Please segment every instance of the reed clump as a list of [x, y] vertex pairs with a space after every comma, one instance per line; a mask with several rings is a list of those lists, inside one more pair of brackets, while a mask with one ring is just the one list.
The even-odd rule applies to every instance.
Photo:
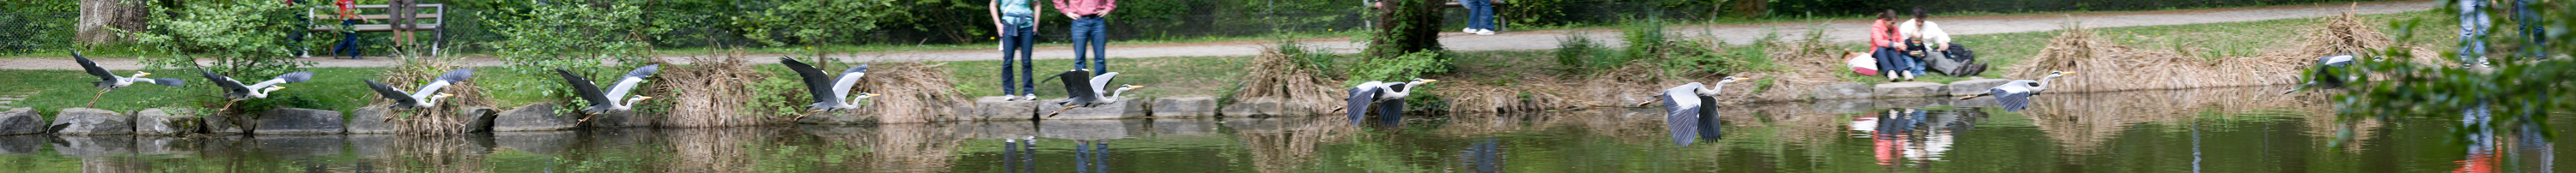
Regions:
[[[690, 57], [693, 65], [670, 68], [647, 79], [659, 83], [638, 91], [642, 95], [654, 95], [669, 96], [666, 100], [646, 103], [665, 105], [661, 115], [666, 115], [658, 125], [672, 127], [713, 127], [755, 125], [771, 123], [758, 109], [749, 108], [757, 92], [747, 87], [766, 78], [779, 77], [755, 71], [738, 49], [733, 53], [722, 56]], [[666, 62], [655, 63], [672, 64]]]
[[1323, 70], [1299, 62], [1289, 51], [1304, 52], [1294, 45], [1284, 45], [1267, 48], [1260, 56], [1255, 57], [1248, 68], [1250, 72], [1243, 75], [1240, 86], [1227, 98], [1233, 100], [1276, 100], [1284, 102], [1282, 108], [1305, 108], [1304, 112], [1322, 112], [1336, 105], [1345, 96], [1338, 94], [1345, 92], [1344, 88], [1338, 87], [1341, 82], [1322, 74]]
[[2375, 52], [2395, 44], [2395, 41], [2372, 26], [2373, 22], [2358, 16], [2352, 11], [2347, 11], [2337, 16], [2318, 19], [2319, 24], [2311, 28], [2304, 36], [2307, 41], [2299, 47], [2297, 53], [2289, 58], [2310, 58], [2348, 54]]
[[882, 95], [862, 101], [864, 108], [851, 111], [854, 115], [877, 116], [877, 120], [882, 123], [918, 123], [944, 120], [955, 113], [956, 106], [969, 104], [970, 98], [961, 93], [949, 90], [956, 87], [951, 81], [949, 72], [942, 67], [945, 63], [934, 64], [917, 62], [877, 63], [871, 66], [867, 73], [851, 91], [880, 94]]
[[2095, 34], [2074, 22], [2068, 22], [2067, 29], [2025, 63], [2013, 66], [2007, 77], [2023, 79], [2037, 79], [2052, 71], [2080, 72], [2079, 74], [2060, 78], [2052, 82], [2050, 92], [2091, 92], [2273, 85], [2293, 83], [2303, 61], [2284, 58], [2238, 57], [2202, 58], [2176, 53], [2170, 50], [2140, 49], [2098, 41]]
[[[389, 120], [359, 120], [363, 121], [388, 121], [395, 125], [397, 133], [420, 135], [441, 135], [460, 134], [475, 130], [467, 126], [475, 116], [471, 114], [484, 112], [470, 110], [479, 107], [489, 107], [492, 103], [488, 98], [484, 88], [477, 85], [475, 77], [462, 81], [455, 81], [437, 92], [455, 95], [439, 101], [437, 106], [405, 112], [397, 111]], [[417, 89], [421, 85], [449, 71], [466, 68], [459, 57], [401, 57], [398, 65], [388, 69], [379, 77], [380, 83], [399, 89]], [[366, 99], [376, 102], [369, 107], [379, 107], [392, 104], [389, 100], [378, 94], [368, 94]]]

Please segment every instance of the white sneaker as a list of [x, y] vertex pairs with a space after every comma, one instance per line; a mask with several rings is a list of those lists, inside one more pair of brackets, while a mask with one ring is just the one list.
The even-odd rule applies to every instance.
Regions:
[[1027, 94], [1023, 96], [1027, 99], [1026, 100], [1034, 101], [1038, 99], [1038, 97], [1033, 94]]
[[1460, 31], [1466, 33], [1476, 33], [1477, 31], [1477, 29], [1471, 28], [1464, 28]]
[[1492, 35], [1496, 33], [1491, 30], [1486, 30], [1480, 29], [1474, 34], [1481, 35]]
[[1904, 72], [1904, 77], [1903, 75], [1904, 80], [1914, 80], [1914, 79], [1916, 75], [1914, 72], [1908, 71], [1906, 72]]

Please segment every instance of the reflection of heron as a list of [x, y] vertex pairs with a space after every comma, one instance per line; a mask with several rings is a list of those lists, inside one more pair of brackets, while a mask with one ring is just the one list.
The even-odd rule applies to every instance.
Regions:
[[[1666, 90], [1661, 94], [1657, 95], [1657, 99], [1638, 104], [1640, 106], [1660, 101], [1664, 102], [1664, 107], [1667, 114], [1666, 120], [1674, 142], [1678, 145], [1687, 145], [1692, 142], [1694, 137], [1705, 135], [1717, 135], [1715, 134], [1697, 134], [1702, 133], [1701, 129], [1711, 127], [1696, 127], [1702, 124], [1702, 120], [1712, 120], [1702, 116], [1716, 116], [1716, 109], [1702, 108], [1716, 104], [1716, 97], [1722, 90], [1723, 85], [1734, 82], [1747, 80], [1750, 78], [1732, 77], [1727, 77], [1720, 80], [1714, 85], [1704, 86], [1700, 83], [1695, 82], [1686, 84]], [[1716, 130], [1710, 130], [1705, 133], [1716, 133]], [[1712, 125], [1716, 122], [1704, 122]]]
[[1107, 172], [1108, 164], [1108, 149], [1107, 142], [1103, 141], [1077, 141], [1076, 150], [1077, 163], [1076, 168], [1077, 172], [1083, 172], [1087, 173], [1098, 172], [1103, 173]]
[[1122, 85], [1113, 90], [1102, 90], [1120, 73], [1116, 72], [1108, 72], [1092, 75], [1091, 71], [1086, 69], [1074, 69], [1056, 75], [1057, 79], [1063, 80], [1068, 94], [1067, 100], [1061, 104], [1063, 108], [1048, 114], [1048, 117], [1052, 117], [1072, 108], [1083, 107], [1092, 107], [1110, 104], [1120, 101], [1124, 91], [1141, 88], [1145, 86]]
[[1380, 119], [1391, 119], [1400, 118], [1404, 105], [1404, 97], [1409, 96], [1409, 92], [1421, 85], [1437, 81], [1438, 80], [1417, 78], [1407, 82], [1389, 82], [1373, 81], [1360, 84], [1349, 90], [1350, 96], [1346, 97], [1347, 104], [1343, 107], [1334, 109], [1333, 111], [1346, 111], [1347, 117], [1355, 126], [1369, 112], [1374, 111], [1379, 112]]
[[457, 82], [469, 79], [473, 72], [473, 69], [458, 69], [443, 74], [418, 88], [415, 92], [406, 93], [386, 85], [370, 80], [361, 79], [378, 93], [385, 98], [395, 100], [394, 104], [387, 107], [397, 110], [407, 110], [431, 107], [440, 99], [453, 96], [452, 94], [438, 93], [439, 89]]
[[271, 79], [263, 81], [250, 85], [244, 85], [238, 81], [232, 78], [216, 74], [200, 69], [203, 76], [216, 85], [227, 90], [223, 97], [229, 99], [226, 105], [219, 109], [228, 109], [231, 104], [238, 101], [257, 98], [266, 98], [270, 92], [284, 89], [286, 87], [276, 85], [281, 84], [307, 81], [312, 77], [313, 73], [309, 72], [292, 72], [276, 76]]
[[2337, 55], [2333, 56], [2322, 57], [2317, 60], [2316, 68], [2311, 70], [2311, 80], [2305, 83], [2294, 86], [2283, 94], [2293, 93], [2312, 86], [2327, 88], [2341, 88], [2345, 82], [2343, 78], [2335, 73], [2342, 67], [2347, 67], [2355, 56], [2349, 55]]
[[[643, 80], [657, 71], [658, 65], [647, 65], [633, 70], [623, 76], [604, 92], [590, 80], [562, 69], [556, 70], [573, 88], [585, 101], [592, 105], [581, 111], [592, 116], [600, 114], [605, 114], [611, 111], [622, 111], [631, 109], [634, 102], [654, 98], [649, 96], [638, 95], [632, 98], [628, 98], [621, 102], [614, 99], [625, 98], [627, 93], [633, 88], [637, 87]], [[586, 122], [586, 117], [579, 121]]]
[[2026, 109], [2029, 103], [2029, 97], [2047, 89], [2049, 81], [2062, 76], [2074, 74], [2075, 72], [2053, 71], [2038, 81], [2026, 80], [2016, 80], [1991, 88], [1987, 92], [1959, 98], [1959, 100], [1966, 100], [1978, 97], [1993, 96], [2009, 111], [2017, 111]]
[[838, 77], [827, 75], [819, 69], [791, 58], [781, 57], [781, 64], [789, 68], [801, 77], [815, 103], [806, 106], [809, 111], [792, 119], [800, 119], [805, 116], [820, 112], [852, 110], [857, 108], [856, 101], [876, 96], [878, 94], [861, 94], [857, 97], [851, 99], [850, 88], [856, 85], [857, 80], [864, 76], [868, 66], [864, 64], [846, 69], [840, 72]]
[[76, 60], [84, 69], [88, 74], [100, 78], [102, 81], [92, 82], [95, 87], [102, 89], [93, 96], [93, 100], [85, 104], [85, 107], [93, 105], [104, 93], [119, 88], [129, 86], [136, 82], [140, 82], [157, 84], [175, 87], [184, 85], [184, 81], [178, 79], [168, 78], [142, 78], [152, 73], [138, 70], [132, 77], [127, 77], [117, 76], [99, 66], [93, 61], [82, 56], [76, 51], [72, 53]]

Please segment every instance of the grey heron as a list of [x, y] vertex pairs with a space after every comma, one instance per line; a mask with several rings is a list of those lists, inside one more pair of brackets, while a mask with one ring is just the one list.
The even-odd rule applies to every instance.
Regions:
[[398, 110], [407, 110], [432, 107], [441, 99], [454, 96], [449, 94], [438, 92], [442, 88], [460, 81], [470, 79], [474, 69], [458, 69], [443, 74], [420, 86], [417, 91], [407, 93], [371, 80], [361, 79], [384, 98], [396, 101], [387, 108]]
[[2307, 82], [2294, 86], [2283, 94], [2293, 93], [2310, 87], [2337, 88], [2341, 88], [2346, 80], [2335, 72], [2344, 67], [2349, 66], [2353, 60], [2354, 56], [2348, 54], [2322, 57], [2317, 60], [2316, 68], [2311, 70], [2311, 79]]
[[[562, 69], [555, 70], [569, 83], [580, 97], [592, 105], [581, 111], [592, 116], [608, 113], [612, 111], [622, 111], [631, 109], [634, 102], [653, 98], [654, 97], [637, 95], [628, 99], [626, 94], [657, 71], [659, 65], [648, 65], [634, 69], [615, 82], [608, 90], [604, 92], [590, 80]], [[586, 123], [587, 116], [580, 121]], [[626, 98], [621, 102], [614, 99]]]
[[203, 69], [199, 69], [205, 78], [218, 86], [227, 90], [223, 97], [229, 99], [226, 105], [218, 110], [227, 109], [232, 103], [244, 100], [259, 98], [266, 98], [270, 92], [281, 90], [286, 88], [283, 86], [276, 86], [280, 84], [301, 82], [309, 80], [314, 73], [308, 72], [292, 72], [276, 76], [270, 79], [249, 85], [244, 85], [239, 81], [229, 77], [212, 73]]
[[1705, 125], [1712, 126], [1716, 124], [1713, 117], [1717, 115], [1715, 109], [1705, 108], [1717, 104], [1715, 96], [1719, 95], [1724, 85], [1734, 82], [1749, 80], [1751, 78], [1733, 77], [1727, 77], [1720, 80], [1714, 85], [1705, 85], [1697, 82], [1687, 83], [1683, 85], [1665, 90], [1662, 94], [1657, 95], [1657, 99], [1638, 104], [1641, 106], [1658, 102], [1663, 102], [1667, 117], [1668, 129], [1677, 145], [1687, 145], [1694, 141], [1693, 137], [1704, 136], [1715, 137], [1719, 131], [1714, 127], [1699, 127]]
[[[1101, 73], [1095, 76], [1087, 69], [1074, 69], [1055, 75], [1054, 80], [1058, 79], [1063, 80], [1068, 94], [1067, 100], [1059, 105], [1064, 107], [1048, 114], [1047, 117], [1052, 117], [1072, 108], [1083, 107], [1092, 107], [1114, 103], [1122, 100], [1122, 92], [1145, 87], [1134, 85], [1121, 85], [1112, 90], [1104, 91], [1109, 83], [1120, 73], [1116, 72]], [[1076, 81], [1088, 81], [1079, 83]]]
[[1993, 96], [2002, 104], [2005, 109], [2015, 112], [2026, 109], [2029, 103], [2029, 97], [2034, 95], [2047, 89], [2049, 81], [2062, 76], [2067, 75], [2075, 74], [2076, 72], [2053, 71], [2038, 81], [2028, 80], [2016, 80], [1991, 88], [1986, 92], [1975, 95], [1965, 96], [1957, 100], [1966, 100], [1978, 97]]
[[176, 87], [184, 85], [184, 81], [178, 79], [168, 78], [142, 78], [152, 73], [138, 70], [132, 77], [117, 76], [99, 66], [93, 61], [82, 56], [75, 50], [72, 54], [76, 60], [84, 69], [87, 73], [93, 76], [99, 77], [102, 81], [92, 82], [95, 87], [102, 89], [93, 96], [93, 100], [83, 106], [85, 107], [93, 105], [106, 92], [119, 88], [125, 87], [137, 82], [150, 83]]
[[824, 74], [821, 70], [810, 65], [790, 58], [781, 57], [781, 64], [796, 72], [803, 80], [815, 102], [807, 106], [808, 112], [804, 115], [798, 115], [796, 119], [818, 112], [853, 110], [858, 107], [856, 101], [878, 96], [878, 94], [868, 93], [862, 93], [852, 98], [849, 90], [854, 87], [857, 81], [865, 75], [868, 65], [864, 64], [846, 69], [840, 72], [838, 77]]
[[1405, 82], [1393, 82], [1371, 81], [1354, 86], [1349, 92], [1350, 96], [1345, 98], [1347, 104], [1341, 108], [1337, 108], [1333, 111], [1345, 111], [1349, 120], [1355, 125], [1359, 124], [1368, 112], [1374, 111], [1379, 112], [1380, 119], [1391, 119], [1400, 118], [1405, 103], [1404, 98], [1409, 96], [1409, 92], [1421, 85], [1438, 81], [1439, 80], [1415, 78], [1411, 81]]

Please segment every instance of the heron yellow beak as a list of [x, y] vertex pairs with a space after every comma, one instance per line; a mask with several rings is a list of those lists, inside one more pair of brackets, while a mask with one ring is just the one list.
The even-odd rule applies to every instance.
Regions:
[[441, 94], [436, 96], [440, 97], [451, 97], [454, 95], [452, 94]]
[[1144, 86], [1130, 86], [1126, 88], [1130, 89], [1136, 89], [1146, 87]]
[[145, 72], [137, 72], [140, 73], [136, 76], [140, 77], [141, 76], [146, 76], [151, 74], [153, 73]]
[[881, 96], [881, 94], [869, 94], [866, 96], [873, 97]]
[[638, 99], [651, 99], [655, 97], [645, 96], [638, 96]]
[[1423, 79], [1422, 83], [1423, 82], [1425, 83], [1436, 82], [1440, 80], [1430, 79]]
[[270, 89], [275, 90], [281, 90], [286, 88], [287, 87], [277, 86], [272, 86], [274, 87], [270, 87]]
[[2076, 72], [2066, 72], [2062, 73], [2062, 75], [2072, 75], [2078, 73]]
[[1737, 78], [1732, 81], [1743, 81], [1751, 79], [1752, 78]]

